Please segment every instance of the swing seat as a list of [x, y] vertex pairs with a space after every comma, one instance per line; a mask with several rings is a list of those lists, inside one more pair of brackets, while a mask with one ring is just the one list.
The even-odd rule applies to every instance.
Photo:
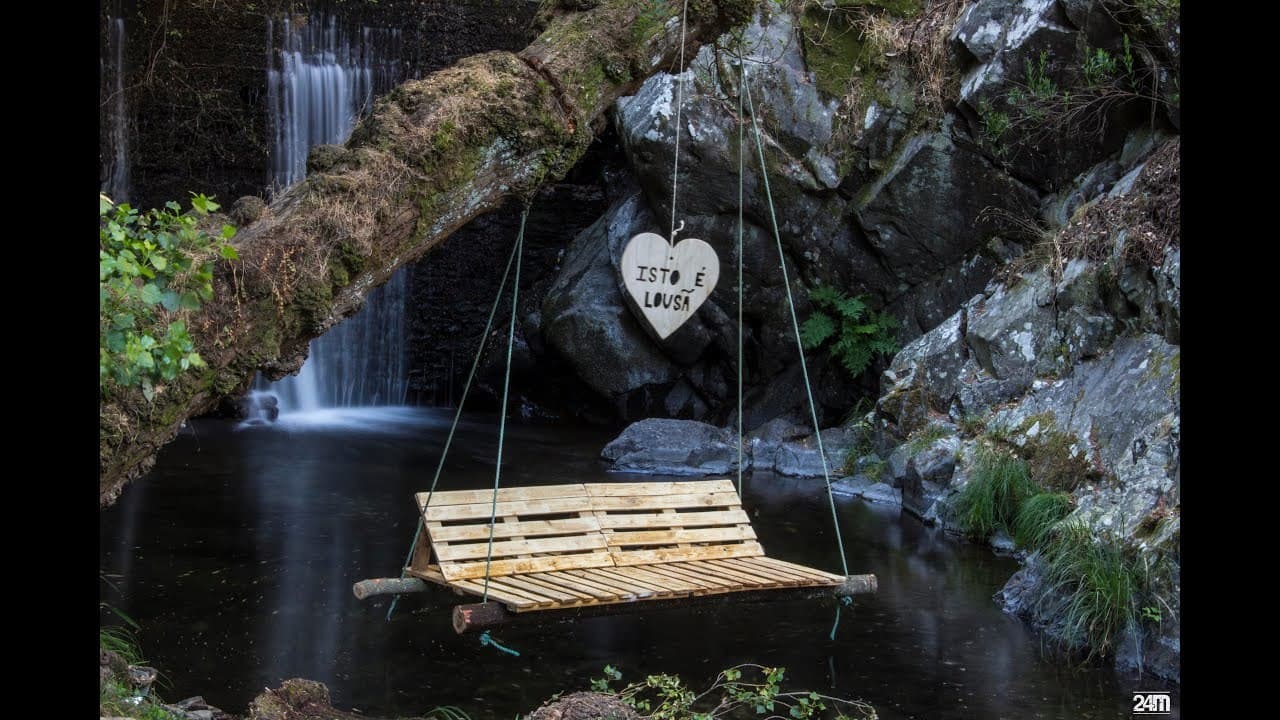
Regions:
[[[488, 574], [488, 598], [516, 613], [792, 588], [840, 588], [849, 578], [766, 556], [730, 479], [678, 482], [586, 483], [498, 489], [495, 513], [492, 490], [448, 491], [415, 495], [425, 527], [406, 573], [467, 595], [483, 596]], [[495, 517], [490, 548], [490, 516]]]

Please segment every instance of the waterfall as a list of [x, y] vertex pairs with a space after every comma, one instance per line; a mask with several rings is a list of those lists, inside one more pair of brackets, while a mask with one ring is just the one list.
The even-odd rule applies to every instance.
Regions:
[[[316, 144], [344, 142], [360, 117], [371, 109], [374, 96], [392, 89], [402, 79], [399, 30], [365, 27], [354, 33], [341, 25], [335, 15], [311, 15], [281, 21], [282, 45], [274, 53], [268, 72], [268, 102], [275, 136], [269, 178], [274, 192], [282, 191], [305, 176], [307, 151]], [[298, 375], [272, 383], [259, 376], [254, 397], [277, 396], [281, 413], [313, 411], [327, 408], [404, 404], [408, 393], [404, 309], [408, 287], [407, 268], [402, 268], [382, 287], [371, 293], [360, 311], [310, 343], [308, 359]]]
[[130, 189], [130, 178], [128, 136], [129, 119], [124, 84], [126, 70], [124, 57], [126, 36], [124, 17], [108, 17], [108, 50], [105, 70], [110, 82], [108, 121], [109, 131], [108, 138], [111, 150], [110, 160], [101, 191], [118, 203], [128, 200]]
[[[274, 53], [268, 73], [268, 101], [274, 134], [270, 181], [274, 191], [280, 191], [304, 178], [307, 153], [313, 145], [344, 142], [359, 117], [370, 110], [375, 95], [388, 91], [401, 80], [400, 56], [401, 32], [395, 29], [362, 27], [353, 42], [353, 34], [339, 24], [337, 16], [313, 14], [299, 18], [284, 18], [281, 29], [282, 46]], [[269, 33], [275, 28], [269, 23]]]

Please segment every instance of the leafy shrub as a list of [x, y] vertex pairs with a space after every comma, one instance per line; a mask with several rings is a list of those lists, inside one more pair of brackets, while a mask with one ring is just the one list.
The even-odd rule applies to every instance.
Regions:
[[177, 202], [168, 202], [164, 207], [141, 212], [126, 203], [115, 204], [106, 195], [100, 195], [100, 388], [103, 396], [110, 395], [112, 384], [122, 387], [140, 386], [146, 399], [151, 400], [158, 382], [173, 380], [184, 370], [206, 364], [195, 348], [186, 323], [188, 316], [212, 296], [213, 267], [216, 258], [237, 259], [235, 248], [224, 242], [235, 235], [235, 227], [223, 225], [220, 239], [215, 239], [198, 227], [199, 219], [220, 208], [210, 197], [194, 194], [189, 212], [182, 213]]
[[801, 326], [801, 339], [804, 349], [812, 350], [827, 346], [831, 354], [854, 379], [863, 373], [877, 354], [891, 354], [899, 350], [893, 334], [897, 327], [897, 320], [887, 313], [876, 313], [868, 309], [864, 296], [850, 297], [829, 286], [820, 286], [810, 291], [809, 296], [816, 308]]

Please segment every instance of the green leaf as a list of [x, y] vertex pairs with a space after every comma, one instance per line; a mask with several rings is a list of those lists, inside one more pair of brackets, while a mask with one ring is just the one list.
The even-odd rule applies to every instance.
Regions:
[[221, 229], [221, 235], [223, 239], [228, 240], [235, 236], [237, 229], [233, 226], [229, 224], [224, 224]]
[[815, 349], [837, 332], [834, 320], [823, 312], [814, 312], [801, 326], [801, 341], [804, 349]]
[[234, 247], [228, 244], [223, 244], [220, 249], [220, 254], [223, 259], [230, 260], [238, 260], [238, 253]]
[[160, 254], [152, 254], [149, 258], [151, 265], [157, 270], [164, 271], [168, 265], [168, 263], [164, 256]]
[[162, 298], [162, 293], [153, 283], [147, 283], [141, 288], [140, 299], [148, 305], [154, 305], [160, 302]]
[[109, 213], [110, 213], [114, 206], [110, 198], [105, 195], [100, 193], [100, 217]]

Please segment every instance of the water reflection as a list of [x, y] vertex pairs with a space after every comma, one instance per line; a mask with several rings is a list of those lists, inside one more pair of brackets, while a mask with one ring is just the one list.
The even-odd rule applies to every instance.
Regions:
[[[418, 714], [438, 704], [458, 705], [475, 717], [510, 717], [565, 689], [584, 687], [609, 662], [633, 678], [655, 672], [678, 672], [694, 683], [708, 681], [722, 668], [747, 661], [786, 666], [795, 684], [871, 701], [885, 718], [1097, 718], [1126, 716], [1129, 681], [1108, 670], [1065, 671], [1021, 623], [1000, 613], [990, 596], [1016, 568], [1015, 562], [954, 541], [890, 508], [837, 498], [850, 571], [877, 573], [880, 592], [844, 611], [836, 640], [828, 640], [835, 606], [809, 601], [730, 606], [711, 603], [561, 624], [507, 627], [494, 634], [523, 654], [514, 659], [451, 632], [448, 610], [455, 598], [445, 591], [405, 597], [390, 623], [384, 621], [387, 598], [361, 603], [349, 591], [355, 579], [396, 574], [416, 525], [410, 493], [428, 486], [451, 415], [445, 411], [383, 407], [238, 430], [229, 422], [197, 421], [164, 451], [150, 476], [126, 489], [118, 505], [101, 514], [102, 571], [121, 573], [121, 597], [107, 598], [141, 622], [144, 651], [168, 674], [174, 698], [200, 693], [223, 708], [244, 708], [257, 690], [300, 675], [329, 683], [335, 703], [371, 714]], [[761, 475], [747, 480], [744, 501], [769, 555], [832, 570], [841, 568], [827, 499], [813, 494], [810, 483]], [[604, 472], [595, 457], [609, 434], [578, 429], [509, 426], [504, 485], [628, 479]], [[497, 433], [487, 418], [475, 418], [461, 427], [447, 462], [442, 489], [491, 486]]]

